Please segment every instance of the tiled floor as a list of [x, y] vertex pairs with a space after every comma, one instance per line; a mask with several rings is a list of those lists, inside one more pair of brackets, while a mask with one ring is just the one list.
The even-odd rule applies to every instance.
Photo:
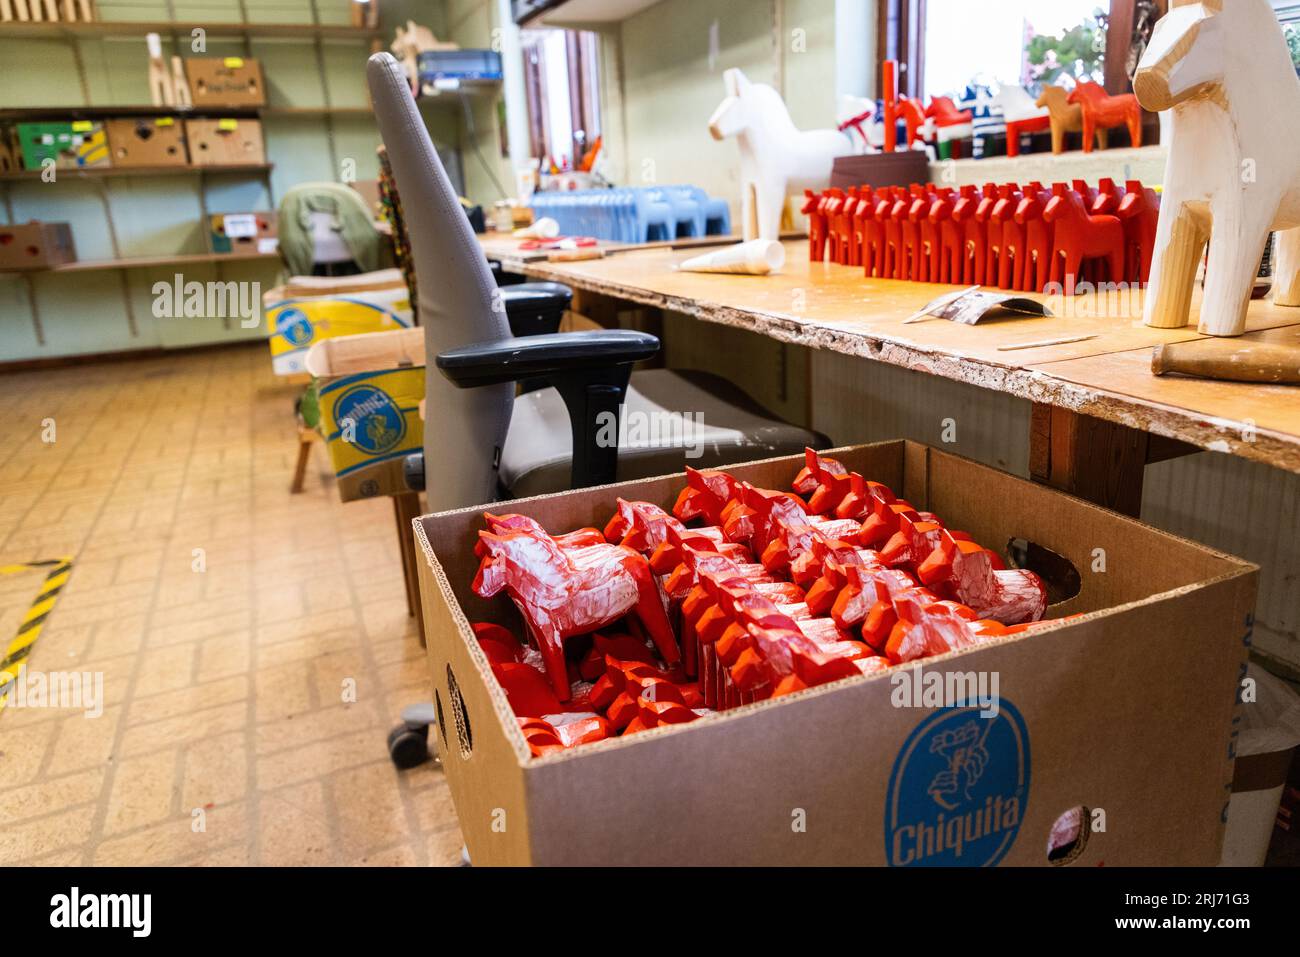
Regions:
[[[316, 446], [303, 495], [287, 493], [297, 443], [291, 408], [297, 390], [273, 379], [264, 347], [241, 348], [0, 376], [0, 565], [71, 555], [72, 575], [28, 661], [31, 672], [102, 672], [105, 704], [98, 718], [76, 709], [8, 708], [0, 712], [0, 862], [7, 864], [449, 864], [458, 862], [462, 842], [444, 778], [434, 763], [403, 774], [390, 765], [384, 739], [403, 706], [429, 695], [425, 661], [406, 610], [390, 502], [339, 503], [322, 447]], [[9, 641], [43, 579], [40, 571], [0, 577], [0, 643]]]

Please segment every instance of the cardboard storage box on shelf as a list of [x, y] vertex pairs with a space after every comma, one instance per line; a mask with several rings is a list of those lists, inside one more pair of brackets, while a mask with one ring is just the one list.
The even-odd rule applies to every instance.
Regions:
[[55, 167], [63, 169], [104, 168], [112, 165], [104, 124], [98, 121], [84, 120], [23, 122], [16, 124], [17, 140], [24, 168], [28, 170], [41, 170], [46, 161], [53, 160]]
[[17, 172], [21, 167], [19, 161], [19, 152], [14, 144], [13, 133], [7, 126], [0, 124], [0, 174], [7, 174]]
[[423, 426], [419, 409], [425, 393], [424, 338], [422, 329], [414, 328], [321, 340], [307, 353], [306, 368], [316, 379], [322, 430], [336, 475], [340, 500], [345, 501], [408, 492], [403, 477], [403, 460], [423, 448]]
[[184, 61], [185, 73], [190, 89], [192, 101], [195, 107], [230, 106], [260, 106], [266, 103], [263, 76], [259, 61], [253, 58], [235, 57], [191, 57]]
[[244, 165], [256, 165], [266, 163], [261, 123], [258, 119], [222, 118], [218, 119], [186, 119], [185, 124], [185, 135], [188, 142], [191, 163], [196, 166]]
[[[1000, 552], [1013, 537], [1027, 539], [1070, 559], [1083, 581], [1078, 595], [1049, 609], [1049, 617], [1076, 616], [1055, 626], [674, 725], [533, 758], [469, 624], [489, 620], [523, 634], [517, 612], [504, 595], [487, 602], [471, 592], [483, 506], [423, 516], [415, 521], [421, 593], [438, 720], [438, 748], [473, 864], [610, 865], [660, 864], [1046, 865], [1053, 823], [1076, 809], [1105, 827], [1085, 828], [1066, 860], [1073, 866], [1216, 864], [1233, 770], [1234, 713], [1251, 631], [1258, 568], [1063, 494], [917, 443], [898, 441], [826, 452]], [[553, 534], [607, 523], [618, 496], [670, 508], [685, 481], [677, 475], [488, 506], [534, 517]], [[996, 677], [997, 713], [984, 719], [977, 708], [901, 708], [896, 674], [915, 682], [920, 673]], [[804, 462], [802, 455], [727, 468], [727, 472], [761, 487], [787, 489]]]
[[0, 225], [0, 272], [13, 270], [44, 269], [77, 260], [71, 229], [68, 223], [51, 223], [32, 221], [25, 224]]
[[209, 218], [209, 247], [212, 252], [218, 254], [249, 253], [272, 253], [278, 250], [277, 220], [274, 212], [212, 213]]
[[106, 122], [107, 136], [113, 164], [119, 167], [154, 167], [185, 166], [189, 162], [182, 121], [170, 116], [111, 119]]
[[399, 270], [391, 269], [347, 277], [293, 277], [286, 285], [267, 291], [263, 297], [263, 308], [270, 330], [269, 340], [274, 374], [288, 376], [304, 372], [307, 350], [319, 340], [393, 330], [412, 326], [412, 312], [408, 289]]

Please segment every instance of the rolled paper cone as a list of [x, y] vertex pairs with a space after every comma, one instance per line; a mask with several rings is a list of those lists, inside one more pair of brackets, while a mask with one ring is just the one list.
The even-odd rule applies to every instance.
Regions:
[[760, 275], [766, 275], [781, 268], [785, 260], [785, 249], [779, 241], [756, 239], [699, 255], [680, 264], [679, 269], [687, 271]]
[[560, 234], [559, 223], [551, 217], [542, 217], [529, 226], [518, 229], [513, 232], [514, 237], [524, 239], [551, 239], [556, 237]]

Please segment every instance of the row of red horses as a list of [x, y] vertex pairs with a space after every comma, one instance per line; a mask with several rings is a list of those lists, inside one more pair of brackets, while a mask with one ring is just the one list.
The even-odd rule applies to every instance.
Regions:
[[864, 187], [832, 188], [819, 193], [807, 190], [801, 211], [809, 218], [810, 260], [863, 268], [867, 277], [991, 287], [1010, 290], [1045, 292], [1051, 284], [1069, 290], [1084, 281], [1146, 283], [1149, 277], [1159, 211], [1159, 194], [1134, 179], [1122, 185], [1103, 178], [1095, 188], [1080, 180], [1045, 187], [1042, 183], [966, 185], [956, 189], [929, 184], [878, 188]]

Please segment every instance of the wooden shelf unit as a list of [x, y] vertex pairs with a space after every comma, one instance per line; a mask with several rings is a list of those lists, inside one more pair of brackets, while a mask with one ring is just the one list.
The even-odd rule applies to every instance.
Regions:
[[[107, 177], [196, 175], [217, 174], [263, 174], [272, 170], [275, 166], [269, 163], [252, 164], [200, 166], [189, 165], [113, 167], [78, 169], [56, 169], [56, 179], [93, 179]], [[38, 170], [24, 170], [0, 174], [0, 182], [39, 181], [44, 173]]]

